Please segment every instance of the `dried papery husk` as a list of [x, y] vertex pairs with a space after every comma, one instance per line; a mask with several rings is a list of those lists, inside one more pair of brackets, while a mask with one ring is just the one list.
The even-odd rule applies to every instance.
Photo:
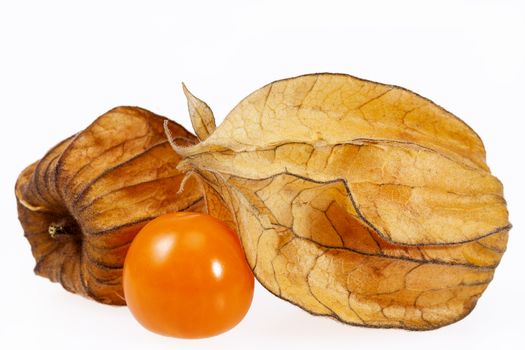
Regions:
[[[186, 179], [183, 191], [178, 192], [184, 175], [176, 168], [180, 158], [172, 149], [165, 135], [163, 125], [164, 118], [138, 107], [118, 107], [102, 115], [84, 130], [53, 147], [41, 160], [32, 164], [21, 173], [16, 184], [16, 193], [19, 217], [36, 262], [35, 273], [56, 282], [60, 282], [65, 289], [107, 304], [125, 305], [121, 282], [123, 262], [130, 242], [146, 222], [159, 215], [173, 211], [202, 211], [206, 209], [201, 186], [195, 178]], [[169, 128], [174, 143], [181, 146], [187, 146], [197, 142], [196, 137], [172, 121]]]
[[196, 173], [207, 185], [207, 191], [230, 210], [249, 263], [258, 279], [269, 291], [315, 315], [325, 315], [350, 324], [373, 327], [391, 327], [418, 330], [434, 329], [459, 320], [470, 312], [490, 281], [506, 247], [510, 226], [501, 183], [491, 174], [485, 162], [485, 149], [478, 135], [461, 120], [425, 98], [400, 87], [376, 83], [341, 74], [314, 74], [274, 82], [254, 92], [239, 103], [215, 131], [210, 130], [212, 114], [208, 106], [186, 91], [192, 122], [202, 142], [190, 147], [174, 147], [185, 158], [179, 164], [179, 169]]

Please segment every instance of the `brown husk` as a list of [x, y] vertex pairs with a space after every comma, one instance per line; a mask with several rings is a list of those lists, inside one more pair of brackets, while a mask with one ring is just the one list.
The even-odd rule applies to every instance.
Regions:
[[[65, 289], [107, 304], [125, 305], [121, 282], [123, 262], [130, 242], [145, 223], [158, 215], [173, 211], [203, 211], [205, 204], [200, 184], [193, 178], [187, 180], [182, 194], [178, 192], [184, 175], [176, 167], [180, 159], [168, 143], [163, 127], [164, 118], [143, 109], [134, 107], [118, 107], [99, 117], [86, 129], [56, 145], [39, 161], [26, 168], [20, 175], [16, 184], [16, 193], [19, 218], [31, 247], [36, 262], [35, 273], [56, 282], [60, 282]], [[194, 144], [198, 139], [177, 123], [170, 123], [170, 130], [176, 144], [183, 146]]]

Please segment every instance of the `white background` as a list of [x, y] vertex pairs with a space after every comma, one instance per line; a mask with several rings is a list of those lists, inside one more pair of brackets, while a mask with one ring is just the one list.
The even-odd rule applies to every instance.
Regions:
[[[525, 290], [523, 225], [525, 213], [523, 177], [525, 73], [525, 9], [521, 1], [318, 1], [211, 2], [91, 1], [75, 6], [72, 1], [0, 1], [0, 6], [0, 98], [2, 179], [0, 186], [2, 225], [0, 236], [0, 348], [5, 349], [257, 349], [297, 348], [306, 349], [367, 349], [524, 348]], [[85, 127], [101, 113], [117, 105], [138, 105], [174, 119], [190, 128], [180, 82], [184, 81], [192, 91], [213, 107], [219, 123], [234, 105], [252, 91], [274, 80], [310, 72], [344, 72], [368, 79], [404, 86], [432, 99], [470, 124], [485, 141], [490, 168], [503, 181], [514, 227], [506, 253], [491, 284], [470, 316], [453, 325], [431, 332], [367, 329], [347, 326], [327, 318], [313, 316], [277, 298], [258, 285], [250, 312], [240, 325], [226, 334], [203, 340], [181, 340], [157, 336], [139, 327], [126, 308], [100, 305], [67, 292], [58, 285], [33, 275], [33, 259], [17, 219], [13, 187], [18, 173], [58, 141]]]

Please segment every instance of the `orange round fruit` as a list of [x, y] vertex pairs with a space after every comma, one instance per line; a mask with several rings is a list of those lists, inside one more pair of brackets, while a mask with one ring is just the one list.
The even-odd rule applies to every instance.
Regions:
[[217, 335], [230, 329], [241, 321], [250, 307], [253, 295], [254, 278], [236, 234], [221, 221], [211, 216], [198, 213], [179, 212], [159, 216], [144, 226], [134, 239], [129, 249], [124, 263], [123, 284], [126, 302], [134, 317], [146, 328], [154, 332], [164, 335], [185, 338], [201, 338]]

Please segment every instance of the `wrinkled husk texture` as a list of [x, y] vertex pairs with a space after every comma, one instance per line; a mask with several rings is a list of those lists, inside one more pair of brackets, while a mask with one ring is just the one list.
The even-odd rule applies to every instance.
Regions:
[[418, 330], [434, 329], [461, 319], [471, 311], [491, 280], [505, 250], [510, 226], [501, 183], [490, 172], [485, 162], [485, 150], [479, 136], [460, 119], [428, 100], [404, 88], [376, 83], [341, 74], [315, 74], [274, 82], [254, 92], [239, 103], [216, 130], [211, 133], [208, 120], [213, 117], [204, 103], [188, 93], [190, 112], [194, 126], [209, 125], [195, 130], [202, 142], [189, 147], [174, 147], [185, 158], [178, 165], [182, 171], [191, 170], [207, 183], [215, 199], [228, 207], [245, 250], [248, 261], [258, 279], [270, 292], [316, 315], [326, 315], [346, 323], [372, 327], [391, 327]]
[[[19, 218], [36, 260], [35, 273], [56, 282], [60, 282], [65, 289], [107, 304], [125, 305], [121, 282], [123, 261], [130, 243], [139, 230], [152, 218], [171, 211], [203, 211], [204, 200], [200, 186], [194, 179], [186, 181], [184, 192], [178, 193], [184, 175], [176, 168], [180, 158], [172, 149], [166, 137], [163, 126], [163, 118], [143, 109], [134, 107], [118, 107], [99, 117], [86, 129], [56, 145], [39, 161], [32, 164], [21, 173], [16, 184], [16, 193]], [[170, 130], [177, 145], [188, 146], [198, 140], [178, 124], [170, 123]]]

